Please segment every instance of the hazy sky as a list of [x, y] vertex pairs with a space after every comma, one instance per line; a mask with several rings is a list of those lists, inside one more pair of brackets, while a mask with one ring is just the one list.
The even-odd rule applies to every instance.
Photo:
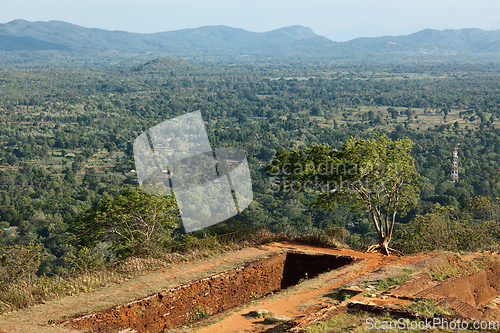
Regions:
[[182, 1], [158, 0], [28, 0], [0, 0], [0, 23], [5, 23], [15, 19], [23, 19], [31, 21], [61, 20], [87, 27], [145, 33], [167, 31], [211, 25], [225, 25], [257, 32], [262, 32], [292, 25], [301, 25], [312, 28], [315, 33], [337, 41], [343, 41], [362, 36], [373, 36], [407, 34], [426, 28], [440, 29], [479, 28], [487, 30], [500, 29], [500, 0], [356, 0], [299, 0], [186, 0]]

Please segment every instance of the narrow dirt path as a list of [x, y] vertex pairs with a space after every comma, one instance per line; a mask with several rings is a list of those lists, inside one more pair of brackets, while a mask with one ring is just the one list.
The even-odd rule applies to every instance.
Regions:
[[254, 310], [264, 309], [276, 315], [282, 315], [294, 318], [300, 317], [316, 311], [320, 308], [331, 305], [331, 298], [325, 296], [335, 289], [352, 280], [366, 276], [386, 265], [397, 266], [407, 266], [430, 256], [430, 254], [423, 254], [401, 258], [393, 256], [389, 257], [376, 253], [365, 253], [349, 250], [336, 250], [305, 245], [277, 244], [274, 245], [285, 250], [303, 250], [307, 252], [318, 253], [318, 252], [338, 255], [351, 256], [365, 260], [321, 275], [314, 279], [302, 283], [298, 286], [289, 289], [274, 296], [255, 301], [249, 306], [244, 306], [232, 311], [230, 315], [222, 316], [220, 320], [208, 326], [193, 327], [192, 331], [197, 333], [256, 332], [280, 332], [279, 327], [266, 326], [263, 319], [250, 319], [245, 315]]

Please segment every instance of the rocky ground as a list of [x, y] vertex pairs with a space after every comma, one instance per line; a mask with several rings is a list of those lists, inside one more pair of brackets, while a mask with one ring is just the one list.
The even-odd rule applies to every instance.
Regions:
[[[488, 320], [500, 320], [497, 297], [500, 292], [498, 254], [474, 254], [461, 258], [449, 253], [428, 252], [404, 257], [390, 256], [288, 243], [273, 243], [268, 245], [244, 249], [195, 262], [174, 265], [150, 272], [121, 284], [95, 292], [66, 298], [31, 308], [0, 315], [0, 327], [5, 333], [26, 332], [72, 332], [78, 329], [106, 332], [265, 332], [300, 331], [307, 327], [353, 309], [376, 313], [391, 312], [396, 316], [419, 318], [424, 315], [407, 309], [421, 298], [432, 298], [436, 305], [450, 310], [450, 316]], [[473, 260], [477, 269], [454, 274], [430, 277], [429, 268], [442, 266], [444, 271], [448, 262], [456, 266]], [[407, 276], [407, 281], [381, 289], [380, 282], [401, 276]], [[322, 273], [320, 268], [331, 264], [330, 269]], [[287, 259], [287, 253], [301, 253]], [[302, 254], [310, 256], [300, 260]], [[183, 327], [172, 328], [186, 323]]]

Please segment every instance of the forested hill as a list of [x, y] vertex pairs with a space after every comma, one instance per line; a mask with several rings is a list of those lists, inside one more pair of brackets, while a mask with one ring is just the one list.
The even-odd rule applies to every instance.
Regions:
[[15, 63], [19, 66], [27, 63], [41, 65], [54, 64], [54, 55], [58, 56], [58, 61], [67, 63], [92, 60], [103, 63], [111, 59], [121, 63], [132, 60], [141, 61], [161, 56], [185, 57], [197, 61], [241, 61], [245, 62], [277, 60], [329, 59], [351, 59], [355, 57], [373, 60], [393, 59], [425, 59], [445, 56], [458, 57], [500, 57], [500, 30], [486, 31], [479, 29], [446, 30], [442, 31], [428, 29], [406, 36], [388, 36], [372, 38], [359, 38], [346, 42], [335, 42], [314, 33], [309, 27], [293, 26], [262, 33], [258, 33], [225, 26], [209, 26], [191, 29], [145, 34], [87, 28], [60, 21], [32, 22], [21, 20], [15, 20], [4, 24], [0, 24], [0, 51], [3, 57], [3, 66], [7, 63]]
[[[318, 50], [336, 44], [323, 37], [317, 36], [311, 29], [300, 26], [293, 26], [262, 33], [251, 32], [240, 29], [223, 26], [210, 26], [149, 34], [132, 33], [128, 32], [86, 28], [60, 21], [40, 22], [30, 22], [22, 20], [16, 20], [0, 25], [0, 37], [18, 38], [17, 50], [33, 50], [32, 42], [28, 41], [23, 42], [20, 37], [29, 37], [40, 42], [53, 43], [53, 50], [58, 50], [63, 46], [74, 52], [84, 51], [88, 54], [97, 53], [131, 54], [140, 55], [157, 54], [188, 57], [192, 56], [200, 58], [206, 55], [214, 56], [233, 55], [243, 56], [264, 52], [282, 54], [294, 50], [306, 51], [305, 48], [314, 47]], [[11, 44], [0, 43], [0, 51], [14, 51]], [[47, 50], [46, 45], [41, 45], [39, 50]]]

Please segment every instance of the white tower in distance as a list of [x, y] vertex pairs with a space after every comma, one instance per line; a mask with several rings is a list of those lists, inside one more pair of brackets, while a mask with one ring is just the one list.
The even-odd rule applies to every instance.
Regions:
[[451, 181], [455, 184], [458, 180], [458, 148], [456, 147], [454, 148], [453, 157], [452, 167], [451, 176]]

